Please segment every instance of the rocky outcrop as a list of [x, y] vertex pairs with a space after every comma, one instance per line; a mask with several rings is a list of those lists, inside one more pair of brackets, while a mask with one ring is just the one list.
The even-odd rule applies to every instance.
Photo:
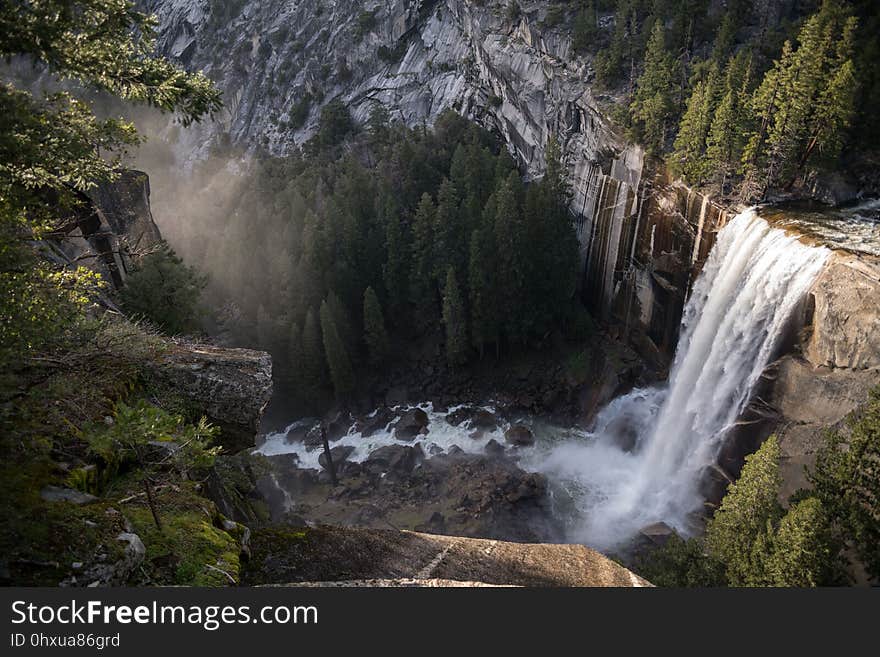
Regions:
[[316, 528], [300, 527], [279, 527], [256, 531], [252, 539], [252, 555], [244, 575], [244, 582], [253, 585], [313, 585], [322, 584], [358, 586], [386, 585], [388, 579], [393, 585], [442, 586], [447, 582], [498, 585], [574, 587], [639, 587], [651, 585], [630, 571], [593, 550], [579, 545], [527, 544], [374, 529], [355, 529], [325, 526]]
[[805, 348], [805, 356], [814, 366], [841, 369], [861, 370], [880, 367], [880, 312], [877, 307], [880, 300], [880, 259], [837, 253], [811, 289], [813, 304], [813, 330]]
[[812, 286], [797, 341], [790, 352], [768, 367], [745, 419], [746, 439], [739, 440], [738, 454], [727, 454], [726, 469], [735, 473], [743, 455], [753, 450], [767, 434], [776, 433], [781, 449], [783, 483], [780, 496], [783, 501], [800, 488], [807, 486], [806, 469], [812, 466], [826, 429], [835, 427], [867, 400], [868, 392], [880, 383], [880, 274], [880, 259], [838, 251], [834, 253]]
[[199, 413], [205, 414], [210, 422], [221, 428], [219, 442], [228, 453], [254, 446], [263, 412], [271, 396], [272, 386], [272, 362], [269, 353], [244, 349], [223, 348], [189, 341], [184, 339], [175, 339], [170, 348], [149, 366], [159, 384], [167, 386], [170, 393], [181, 397]]
[[[426, 455], [420, 445], [395, 444], [377, 448], [363, 462], [335, 461], [339, 482], [334, 486], [326, 472], [301, 468], [290, 455], [265, 457], [243, 453], [218, 464], [219, 479], [211, 485], [211, 495], [223, 512], [238, 521], [256, 524], [291, 522], [361, 527], [409, 529], [451, 535], [534, 542], [560, 540], [563, 528], [551, 512], [551, 495], [546, 479], [541, 475], [524, 471], [501, 451], [491, 455], [468, 454], [454, 448], [441, 455]], [[268, 508], [263, 521], [256, 520], [252, 502], [257, 499], [264, 500]]]
[[69, 224], [59, 231], [52, 243], [58, 250], [54, 253], [66, 263], [84, 266], [100, 274], [104, 280], [116, 290], [122, 287], [136, 257], [150, 252], [162, 239], [161, 233], [154, 222], [149, 203], [150, 189], [148, 176], [143, 172], [123, 169], [116, 180], [99, 185], [88, 197], [83, 196], [83, 206]]

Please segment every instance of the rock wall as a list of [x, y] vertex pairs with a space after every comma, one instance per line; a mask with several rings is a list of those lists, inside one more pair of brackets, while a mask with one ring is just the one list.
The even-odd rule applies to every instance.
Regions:
[[494, 586], [615, 587], [634, 587], [651, 586], [648, 582], [606, 557], [582, 545], [525, 544], [469, 538], [441, 536], [404, 531], [331, 527], [285, 527], [256, 530], [251, 541], [252, 556], [247, 566], [243, 582], [252, 585], [397, 586], [446, 586], [477, 582]]
[[[272, 392], [272, 360], [267, 352], [218, 347], [183, 338], [170, 339], [167, 348], [153, 361], [146, 364], [155, 379], [166, 386], [171, 394], [183, 399], [196, 415], [203, 414], [222, 431], [220, 442], [228, 453], [253, 446], [263, 413]], [[117, 180], [100, 186], [91, 193], [79, 214], [51, 243], [53, 258], [66, 264], [85, 265], [98, 273], [116, 290], [122, 288], [135, 256], [148, 252], [163, 239], [153, 219], [150, 207], [150, 188], [148, 176], [141, 171], [123, 170]], [[114, 307], [111, 298], [103, 298], [104, 305]]]
[[204, 414], [210, 422], [221, 429], [219, 443], [227, 453], [254, 447], [263, 413], [272, 393], [272, 358], [267, 352], [213, 346], [175, 337], [168, 349], [154, 362], [149, 365], [155, 378], [166, 385], [172, 393], [181, 397], [200, 414]]
[[65, 262], [87, 267], [100, 274], [104, 280], [116, 290], [121, 288], [131, 267], [134, 256], [148, 252], [162, 240], [161, 234], [153, 219], [150, 207], [150, 188], [148, 175], [140, 171], [123, 170], [115, 181], [100, 185], [87, 196], [83, 196], [83, 207], [66, 226], [60, 230], [52, 242], [55, 257]]
[[609, 175], [603, 175], [587, 212], [579, 218], [579, 233], [584, 253], [584, 266], [582, 295], [595, 314], [607, 322], [620, 324], [623, 336], [644, 356], [657, 363], [667, 364], [674, 352], [683, 308], [692, 283], [709, 254], [717, 233], [730, 217], [730, 212], [705, 195], [693, 191], [679, 183], [670, 181], [665, 170], [655, 169], [650, 178], [634, 186], [618, 177], [613, 169]]
[[765, 374], [767, 402], [771, 411], [758, 434], [759, 439], [773, 432], [777, 434], [782, 452], [783, 499], [807, 483], [804, 466], [812, 466], [825, 429], [837, 425], [866, 402], [869, 390], [880, 384], [880, 275], [880, 259], [836, 251], [812, 287], [799, 341], [794, 350], [773, 364]]
[[[378, 105], [410, 126], [429, 125], [450, 108], [500, 135], [529, 178], [543, 176], [547, 141], [554, 134], [562, 144], [567, 165], [583, 265], [582, 291], [593, 312], [606, 321], [618, 323], [643, 355], [662, 365], [671, 359], [687, 288], [712, 244], [714, 232], [727, 215], [712, 201], [671, 183], [666, 174], [647, 161], [643, 150], [617, 135], [606, 115], [615, 99], [593, 93], [591, 60], [572, 53], [568, 26], [547, 28], [543, 22], [552, 3], [521, 1], [519, 15], [512, 19], [506, 1], [426, 0], [299, 2], [246, 0], [235, 9], [207, 0], [143, 0], [140, 5], [160, 17], [160, 50], [191, 68], [204, 69], [223, 89], [226, 107], [216, 123], [179, 133], [181, 153], [197, 157], [222, 131], [245, 150], [261, 146], [276, 154], [288, 152], [315, 134], [323, 104], [340, 97], [362, 123]], [[293, 119], [307, 98], [312, 100], [301, 124]]]

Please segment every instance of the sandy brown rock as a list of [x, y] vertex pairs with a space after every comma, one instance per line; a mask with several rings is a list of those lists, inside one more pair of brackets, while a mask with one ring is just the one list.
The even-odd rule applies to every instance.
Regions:
[[416, 532], [332, 527], [302, 528], [268, 528], [255, 532], [252, 541], [253, 554], [244, 580], [250, 584], [289, 584], [327, 582], [362, 586], [381, 585], [412, 585], [441, 586], [448, 582], [496, 585], [572, 587], [631, 587], [650, 586], [645, 580], [599, 553], [580, 545], [530, 544], [424, 534]]
[[780, 415], [774, 430], [778, 438], [782, 454], [781, 471], [783, 479], [780, 496], [784, 501], [797, 490], [808, 485], [805, 468], [813, 466], [816, 451], [822, 443], [824, 431], [843, 421], [846, 416], [866, 401], [869, 390], [880, 382], [880, 374], [875, 370], [854, 370], [817, 367], [802, 359], [788, 356], [776, 363], [774, 368], [776, 376], [772, 392], [772, 399]]
[[880, 366], [880, 305], [880, 262], [875, 258], [835, 253], [812, 287], [811, 293], [815, 303], [812, 334], [806, 347], [805, 355], [813, 365], [840, 368], [863, 369]]

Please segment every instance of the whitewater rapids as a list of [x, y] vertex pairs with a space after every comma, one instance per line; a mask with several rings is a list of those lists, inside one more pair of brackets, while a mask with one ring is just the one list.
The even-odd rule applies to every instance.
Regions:
[[[543, 472], [570, 503], [561, 503], [559, 510], [568, 527], [569, 540], [609, 551], [622, 544], [647, 524], [662, 521], [686, 535], [693, 531], [692, 517], [704, 503], [698, 486], [705, 470], [715, 462], [727, 433], [747, 405], [758, 378], [774, 356], [794, 314], [830, 255], [830, 249], [804, 244], [797, 235], [772, 226], [750, 209], [733, 218], [720, 232], [684, 309], [679, 340], [667, 384], [635, 390], [614, 400], [599, 412], [591, 431], [551, 427], [535, 419], [517, 418], [530, 424], [537, 439], [535, 447], [516, 449], [524, 469]], [[468, 436], [469, 426], [454, 427], [428, 402], [419, 406], [430, 415], [429, 433], [416, 439], [429, 454], [450, 450], [454, 444], [467, 452], [482, 453], [489, 439], [504, 443], [502, 426], [475, 439]], [[356, 448], [350, 459], [362, 462], [372, 450], [387, 444], [399, 444], [390, 426], [366, 439], [353, 429], [336, 444]], [[296, 452], [301, 467], [318, 467], [319, 451], [285, 441], [287, 430], [269, 436], [258, 452], [268, 455]]]

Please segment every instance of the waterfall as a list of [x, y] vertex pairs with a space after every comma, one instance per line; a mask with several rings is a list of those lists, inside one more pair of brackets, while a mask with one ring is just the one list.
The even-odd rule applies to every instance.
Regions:
[[572, 538], [607, 550], [631, 537], [644, 525], [661, 520], [687, 535], [692, 515], [702, 507], [698, 484], [706, 468], [714, 464], [726, 434], [745, 408], [757, 380], [774, 355], [786, 326], [829, 256], [828, 248], [805, 245], [797, 236], [772, 227], [751, 209], [737, 216], [721, 230], [685, 308], [676, 352], [667, 386], [634, 391], [613, 401], [598, 415], [595, 427], [585, 439], [559, 442], [535, 465], [564, 483], [582, 515]]

